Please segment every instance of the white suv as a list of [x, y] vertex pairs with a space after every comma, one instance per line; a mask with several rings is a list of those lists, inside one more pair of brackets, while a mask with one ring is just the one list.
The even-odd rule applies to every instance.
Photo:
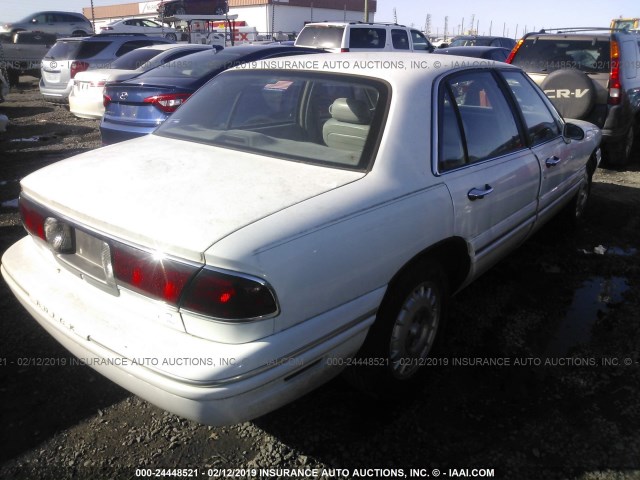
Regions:
[[300, 46], [322, 48], [332, 52], [365, 51], [416, 51], [433, 52], [434, 48], [424, 34], [419, 30], [396, 24], [351, 22], [322, 22], [306, 24], [295, 41], [295, 46]]

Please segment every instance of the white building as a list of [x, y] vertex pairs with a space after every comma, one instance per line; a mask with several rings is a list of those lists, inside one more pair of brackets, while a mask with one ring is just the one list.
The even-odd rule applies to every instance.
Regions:
[[[229, 16], [236, 16], [241, 24], [252, 27], [262, 34], [272, 36], [281, 32], [285, 34], [295, 34], [301, 30], [305, 23], [323, 21], [364, 21], [365, 0], [229, 0]], [[145, 18], [158, 19], [157, 8], [160, 1], [149, 1], [97, 7], [88, 7], [83, 9], [84, 15], [90, 19], [94, 19], [97, 31], [109, 22], [125, 18]], [[373, 22], [376, 10], [376, 0], [368, 0], [368, 20]]]

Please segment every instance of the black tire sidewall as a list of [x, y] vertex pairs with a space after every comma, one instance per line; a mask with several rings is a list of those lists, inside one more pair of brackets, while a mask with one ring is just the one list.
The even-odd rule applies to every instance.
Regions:
[[[435, 339], [429, 354], [431, 356], [439, 351], [443, 340], [446, 323], [449, 293], [446, 277], [442, 268], [435, 260], [417, 264], [401, 274], [390, 286], [377, 313], [376, 320], [370, 329], [364, 344], [357, 357], [363, 364], [356, 366], [356, 372], [351, 372], [360, 376], [359, 383], [366, 389], [385, 396], [393, 395], [392, 391], [404, 393], [408, 388], [414, 388], [415, 384], [423, 381], [425, 373], [428, 369], [423, 365], [409, 378], [400, 380], [393, 375], [389, 359], [391, 335], [400, 309], [408, 296], [421, 282], [433, 282], [439, 292], [440, 302], [440, 317]], [[366, 362], [372, 362], [374, 365], [367, 365]]]

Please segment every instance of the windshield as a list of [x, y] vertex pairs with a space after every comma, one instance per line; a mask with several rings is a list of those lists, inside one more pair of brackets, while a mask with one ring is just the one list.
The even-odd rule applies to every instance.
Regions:
[[355, 170], [364, 170], [369, 167], [380, 135], [387, 108], [388, 88], [384, 83], [358, 77], [323, 73], [301, 73], [246, 70], [237, 70], [219, 75], [200, 89], [154, 133], [158, 135], [233, 149], [284, 159]]
[[576, 39], [546, 39], [534, 37], [529, 37], [518, 50], [512, 62], [527, 72], [549, 72], [560, 69], [572, 68], [591, 73], [610, 73], [610, 40], [598, 40], [594, 38]]

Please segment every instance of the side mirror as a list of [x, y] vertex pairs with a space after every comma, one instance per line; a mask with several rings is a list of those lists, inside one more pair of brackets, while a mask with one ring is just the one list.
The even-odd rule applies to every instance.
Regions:
[[582, 128], [575, 124], [570, 123], [566, 123], [564, 127], [563, 136], [567, 139], [580, 140], [584, 140], [585, 134]]

